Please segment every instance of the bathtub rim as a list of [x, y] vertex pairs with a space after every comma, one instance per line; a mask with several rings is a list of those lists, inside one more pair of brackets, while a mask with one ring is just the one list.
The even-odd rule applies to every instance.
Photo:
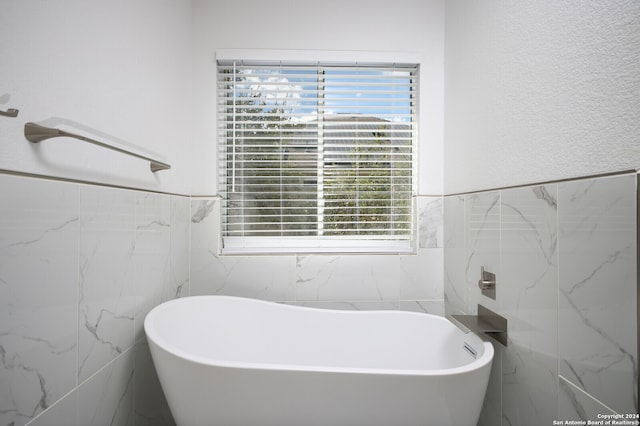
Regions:
[[[490, 341], [473, 332], [465, 334], [450, 321], [444, 317], [432, 314], [408, 311], [382, 310], [372, 310], [368, 311], [329, 309], [301, 306], [245, 297], [217, 295], [200, 295], [179, 298], [164, 302], [156, 306], [146, 315], [143, 325], [147, 340], [172, 355], [196, 364], [212, 367], [260, 370], [337, 373], [402, 376], [449, 376], [473, 372], [481, 369], [492, 362], [494, 355], [494, 348]], [[248, 362], [231, 361], [195, 355], [176, 346], [163, 337], [158, 329], [152, 324], [153, 318], [174, 304], [187, 303], [192, 299], [215, 299], [240, 300], [244, 303], [269, 304], [277, 304], [281, 309], [304, 310], [312, 310], [327, 314], [331, 312], [337, 312], [348, 315], [373, 315], [378, 314], [393, 315], [428, 316], [437, 321], [445, 322], [447, 327], [454, 327], [460, 334], [473, 336], [472, 340], [482, 344], [484, 350], [482, 355], [469, 363], [457, 367], [441, 369], [359, 368], [352, 367], [318, 366], [291, 364]]]

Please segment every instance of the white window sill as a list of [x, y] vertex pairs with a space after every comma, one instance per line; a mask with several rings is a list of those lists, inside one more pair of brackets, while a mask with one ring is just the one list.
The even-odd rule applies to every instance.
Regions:
[[277, 254], [387, 254], [415, 254], [415, 248], [411, 240], [391, 240], [341, 239], [283, 238], [235, 237], [224, 237], [221, 255], [254, 255]]

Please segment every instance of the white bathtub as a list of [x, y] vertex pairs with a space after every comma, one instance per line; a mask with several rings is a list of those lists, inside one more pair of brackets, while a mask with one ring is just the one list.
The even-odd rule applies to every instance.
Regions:
[[471, 333], [465, 334], [446, 319], [433, 315], [396, 311], [341, 311], [306, 308], [242, 298], [219, 296], [199, 296], [177, 299], [157, 306], [146, 317], [144, 327], [161, 384], [176, 422], [180, 425], [333, 426], [476, 425], [483, 402], [494, 352], [492, 345]]

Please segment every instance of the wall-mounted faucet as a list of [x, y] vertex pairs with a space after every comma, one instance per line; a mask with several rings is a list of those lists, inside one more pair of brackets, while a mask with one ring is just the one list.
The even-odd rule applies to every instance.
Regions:
[[486, 335], [496, 340], [505, 346], [507, 346], [508, 337], [507, 332], [507, 319], [490, 310], [479, 304], [478, 303], [477, 315], [448, 315], [448, 319], [466, 333], [472, 331], [481, 336]]
[[481, 293], [486, 296], [496, 301], [496, 277], [494, 273], [489, 272], [484, 269], [484, 266], [481, 266], [481, 277], [478, 283], [479, 288], [481, 289]]

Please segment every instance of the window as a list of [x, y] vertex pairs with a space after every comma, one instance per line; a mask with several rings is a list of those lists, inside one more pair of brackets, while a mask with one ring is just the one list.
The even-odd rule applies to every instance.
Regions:
[[304, 65], [226, 60], [218, 60], [219, 173], [219, 190], [222, 197], [222, 226], [223, 252], [322, 251], [353, 252], [400, 252], [412, 250], [414, 219], [414, 169], [417, 99], [417, 65], [396, 65], [368, 66]]

